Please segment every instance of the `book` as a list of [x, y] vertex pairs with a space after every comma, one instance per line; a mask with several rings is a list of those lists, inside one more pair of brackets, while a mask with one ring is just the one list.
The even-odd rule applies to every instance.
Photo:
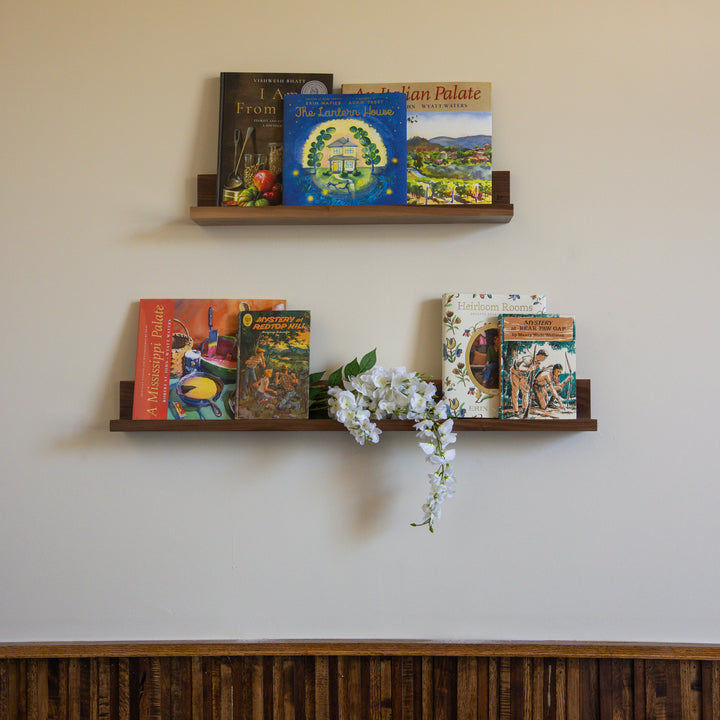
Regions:
[[240, 313], [238, 336], [239, 357], [236, 388], [236, 419], [285, 418], [308, 419], [309, 408], [310, 311], [249, 311]]
[[251, 309], [285, 309], [285, 299], [140, 299], [133, 409], [132, 419], [182, 420], [187, 419], [232, 419], [237, 369], [237, 336], [239, 311]]
[[406, 204], [406, 97], [400, 93], [362, 95], [296, 95], [287, 97], [284, 104], [284, 140], [283, 203], [289, 205], [357, 205], [372, 204], [393, 205]]
[[403, 92], [407, 99], [407, 205], [461, 204], [492, 204], [492, 85], [488, 82], [465, 82], [427, 83], [358, 84], [342, 84], [342, 93]]
[[573, 419], [577, 417], [575, 329], [575, 319], [570, 316], [544, 315], [523, 315], [519, 316], [500, 316], [501, 350], [501, 417], [509, 419]]
[[[238, 205], [241, 191], [252, 184], [253, 169], [266, 169], [272, 173], [277, 184], [282, 184], [283, 126], [283, 101], [286, 95], [294, 93], [309, 94], [332, 93], [333, 75], [326, 73], [274, 73], [222, 72], [220, 78], [220, 98], [217, 175], [217, 205]], [[246, 155], [251, 156], [246, 169]], [[274, 205], [281, 198], [274, 198]]]
[[499, 317], [501, 313], [540, 314], [546, 311], [546, 299], [544, 295], [532, 295], [485, 293], [447, 293], [442, 296], [442, 333], [443, 337], [442, 380], [443, 397], [448, 403], [451, 417], [468, 417], [497, 418], [499, 414]]

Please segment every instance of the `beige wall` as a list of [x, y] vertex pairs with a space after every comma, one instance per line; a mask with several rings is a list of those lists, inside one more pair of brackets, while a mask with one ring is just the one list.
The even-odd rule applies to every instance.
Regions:
[[[714, 0], [590, 2], [301, 3], [39, 1], [23, 3], [6, 1], [0, 15], [2, 283], [3, 390], [0, 501], [0, 640], [283, 638], [305, 637], [720, 641], [718, 485], [718, 229], [719, 5]], [[551, 310], [578, 317], [579, 376], [592, 378], [599, 433], [548, 436], [465, 433], [458, 439], [457, 488], [434, 535], [412, 528], [426, 493], [425, 466], [410, 434], [388, 434], [377, 447], [360, 448], [346, 434], [109, 434], [107, 420], [117, 416], [117, 382], [132, 378], [139, 297], [283, 296], [313, 314], [313, 369], [329, 368], [377, 346], [380, 362], [439, 374], [439, 295], [452, 290], [546, 292]], [[481, 80], [494, 82], [494, 166], [511, 171], [516, 216], [509, 225], [256, 228], [201, 228], [188, 220], [196, 173], [214, 172], [219, 74], [223, 70], [332, 71], [337, 83], [365, 81]]]

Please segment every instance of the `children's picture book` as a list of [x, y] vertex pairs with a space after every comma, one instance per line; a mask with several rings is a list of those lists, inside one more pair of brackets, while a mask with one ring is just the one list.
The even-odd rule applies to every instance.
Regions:
[[234, 419], [234, 404], [238, 349], [237, 344], [238, 314], [246, 310], [277, 310], [286, 308], [285, 299], [140, 299], [133, 409], [133, 419], [183, 420], [188, 419]]
[[[261, 184], [264, 193], [272, 192], [267, 204], [276, 204], [281, 200], [283, 141], [283, 100], [287, 94], [327, 94], [333, 91], [333, 75], [328, 73], [276, 73], [222, 72], [220, 78], [220, 98], [217, 176], [217, 205], [236, 205], [242, 202], [241, 191], [253, 187], [253, 177], [260, 170], [267, 171]], [[261, 196], [246, 195], [256, 200]]]
[[574, 419], [577, 415], [575, 332], [575, 320], [572, 316], [539, 315], [500, 316], [501, 350], [501, 417], [507, 419]]
[[397, 205], [406, 203], [406, 99], [401, 92], [359, 95], [296, 95], [287, 97], [284, 104], [284, 140], [283, 205], [362, 205], [366, 204]]
[[491, 82], [462, 82], [426, 83], [395, 83], [343, 84], [342, 93], [403, 92], [407, 99], [407, 205], [464, 204], [492, 204], [492, 117]]
[[238, 334], [239, 358], [237, 371], [236, 404], [235, 414], [237, 419], [286, 418], [308, 419], [309, 408], [310, 311], [249, 311], [240, 313]]
[[442, 387], [443, 397], [448, 403], [450, 415], [454, 417], [495, 418], [499, 417], [500, 359], [500, 344], [499, 315], [503, 313], [538, 314], [546, 312], [546, 297], [542, 295], [482, 293], [447, 293], [442, 296]]

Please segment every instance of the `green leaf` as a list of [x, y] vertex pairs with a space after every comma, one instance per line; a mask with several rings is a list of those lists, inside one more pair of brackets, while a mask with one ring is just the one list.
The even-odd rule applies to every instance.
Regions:
[[359, 364], [360, 372], [365, 372], [369, 370], [376, 365], [376, 349], [369, 352], [361, 359]]
[[310, 373], [309, 376], [309, 385], [313, 385], [321, 381], [326, 371], [318, 371], [320, 372]]
[[345, 366], [344, 371], [345, 377], [348, 378], [355, 377], [361, 372], [359, 363], [358, 363], [357, 359], [353, 359], [352, 361]]
[[330, 373], [328, 380], [328, 385], [331, 387], [340, 386], [342, 383], [342, 367]]

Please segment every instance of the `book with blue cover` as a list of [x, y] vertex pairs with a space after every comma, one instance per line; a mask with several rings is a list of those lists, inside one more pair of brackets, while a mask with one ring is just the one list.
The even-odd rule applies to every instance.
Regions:
[[287, 95], [284, 105], [283, 205], [406, 205], [407, 180], [406, 173], [407, 140], [406, 133], [406, 96], [402, 93], [372, 93], [360, 95]]

